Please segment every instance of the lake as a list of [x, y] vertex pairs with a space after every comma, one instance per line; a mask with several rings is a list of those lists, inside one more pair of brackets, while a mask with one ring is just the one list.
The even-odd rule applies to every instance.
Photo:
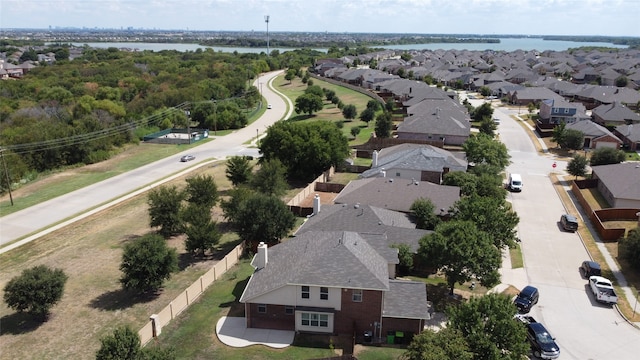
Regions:
[[[584, 42], [545, 40], [538, 38], [522, 37], [524, 38], [500, 38], [500, 43], [444, 43], [389, 45], [380, 47], [389, 49], [402, 50], [436, 50], [440, 49], [447, 50], [455, 49], [476, 51], [491, 50], [499, 51], [532, 50], [545, 51], [549, 50], [554, 51], [564, 51], [571, 48], [584, 47], [588, 46], [593, 47], [605, 47], [625, 49], [627, 45], [615, 45], [610, 43], [600, 42]], [[266, 48], [226, 47], [217, 46], [207, 47], [196, 44], [168, 43], [120, 42], [93, 42], [91, 43], [71, 43], [75, 46], [81, 46], [86, 45], [97, 48], [106, 48], [110, 47], [135, 49], [140, 51], [149, 50], [153, 51], [172, 50], [176, 50], [182, 52], [208, 48], [218, 51], [224, 52], [255, 53], [266, 52]], [[281, 52], [293, 50], [290, 48], [286, 48], [270, 47], [270, 51], [277, 50]], [[315, 50], [326, 52], [326, 48], [320, 48]]]

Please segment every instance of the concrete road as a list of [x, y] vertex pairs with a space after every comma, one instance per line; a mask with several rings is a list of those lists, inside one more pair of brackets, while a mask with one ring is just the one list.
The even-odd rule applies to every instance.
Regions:
[[[214, 140], [186, 151], [92, 185], [20, 211], [0, 218], [0, 252], [4, 252], [18, 245], [29, 241], [57, 228], [53, 225], [62, 226], [80, 216], [86, 216], [90, 210], [106, 204], [108, 205], [125, 195], [137, 190], [146, 191], [159, 180], [191, 169], [197, 164], [206, 160], [221, 159], [231, 155], [258, 155], [258, 149], [250, 146], [250, 142], [265, 133], [268, 126], [279, 120], [290, 116], [293, 108], [291, 102], [274, 91], [268, 83], [283, 71], [262, 74], [253, 84], [261, 91], [267, 102], [273, 105], [257, 121], [244, 128], [222, 137], [214, 136]], [[196, 156], [196, 160], [184, 163], [179, 161], [180, 157], [188, 153]], [[5, 245], [18, 239], [24, 239], [9, 246]]]
[[640, 358], [640, 331], [629, 324], [611, 307], [596, 303], [578, 269], [582, 261], [590, 259], [577, 233], [562, 232], [558, 222], [565, 210], [549, 178], [553, 163], [557, 163], [556, 172], [563, 172], [567, 164], [549, 155], [539, 156], [524, 129], [508, 115], [510, 111], [497, 107], [493, 116], [500, 119], [498, 130], [501, 139], [510, 151], [512, 163], [506, 171], [522, 174], [524, 187], [522, 193], [510, 193], [508, 197], [521, 220], [518, 228], [525, 265], [525, 271], [520, 284], [512, 284], [519, 288], [531, 283], [540, 290], [540, 300], [531, 312], [532, 316], [544, 324], [557, 341], [561, 349], [560, 359], [603, 359], [630, 360]]

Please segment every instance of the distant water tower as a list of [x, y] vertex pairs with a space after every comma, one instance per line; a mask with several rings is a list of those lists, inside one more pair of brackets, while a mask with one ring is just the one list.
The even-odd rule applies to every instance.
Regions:
[[264, 18], [266, 23], [267, 35], [267, 55], [268, 57], [270, 53], [269, 48], [269, 15], [265, 15]]

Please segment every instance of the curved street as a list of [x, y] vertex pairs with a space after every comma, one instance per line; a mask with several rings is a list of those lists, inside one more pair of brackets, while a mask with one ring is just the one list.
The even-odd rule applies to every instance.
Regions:
[[[0, 218], [0, 253], [5, 252], [79, 219], [97, 212], [129, 196], [133, 196], [191, 170], [195, 166], [203, 166], [212, 160], [223, 159], [231, 155], [258, 155], [258, 149], [247, 144], [264, 134], [268, 126], [283, 118], [290, 116], [293, 110], [291, 102], [272, 88], [270, 82], [283, 70], [262, 74], [253, 84], [260, 90], [267, 103], [273, 105], [259, 119], [246, 127], [222, 137], [214, 137], [214, 140], [183, 152], [89, 186]], [[179, 162], [179, 158], [187, 153], [196, 155], [196, 162]], [[6, 246], [17, 239], [21, 240]]]

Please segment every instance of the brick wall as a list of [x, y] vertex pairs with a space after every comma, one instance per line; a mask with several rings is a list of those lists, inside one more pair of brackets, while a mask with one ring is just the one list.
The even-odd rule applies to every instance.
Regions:
[[354, 332], [359, 335], [368, 330], [374, 331], [373, 323], [381, 321], [382, 307], [382, 297], [383, 293], [381, 291], [363, 290], [362, 302], [352, 302], [352, 289], [343, 289], [341, 300], [341, 311], [336, 312], [335, 319], [334, 331], [339, 334], [353, 334]]
[[289, 315], [285, 313], [285, 306], [281, 305], [267, 305], [267, 309], [266, 313], [258, 313], [258, 304], [250, 303], [245, 306], [247, 319], [249, 319], [248, 327], [253, 328], [260, 328], [280, 330], [288, 330], [292, 331], [295, 330], [295, 315], [293, 314]]

